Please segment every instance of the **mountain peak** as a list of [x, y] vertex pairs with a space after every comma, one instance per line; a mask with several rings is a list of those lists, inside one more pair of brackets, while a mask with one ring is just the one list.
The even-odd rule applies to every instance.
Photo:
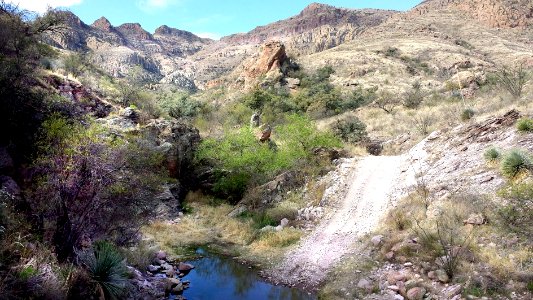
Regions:
[[178, 29], [170, 27], [166, 25], [162, 25], [155, 30], [155, 35], [172, 36], [182, 38], [189, 42], [202, 41], [203, 39], [188, 31]]
[[109, 32], [113, 30], [113, 26], [112, 25], [108, 19], [102, 16], [102, 17], [95, 21], [91, 26], [102, 30], [105, 31]]
[[135, 38], [143, 40], [151, 40], [152, 38], [151, 34], [142, 28], [142, 26], [138, 23], [125, 23], [115, 28], [124, 35], [129, 36], [135, 37]]
[[337, 9], [333, 6], [330, 5], [314, 2], [310, 4], [303, 10], [302, 9], [301, 15], [310, 15], [319, 13], [327, 11], [334, 9]]

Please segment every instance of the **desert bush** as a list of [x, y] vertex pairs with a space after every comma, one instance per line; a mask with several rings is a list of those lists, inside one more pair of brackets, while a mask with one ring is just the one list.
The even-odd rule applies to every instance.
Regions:
[[413, 118], [415, 127], [418, 132], [423, 135], [427, 135], [428, 134], [430, 129], [434, 122], [433, 118], [429, 115], [420, 115], [422, 116], [417, 116]]
[[414, 83], [411, 90], [405, 93], [403, 103], [404, 107], [411, 109], [415, 109], [419, 107], [422, 103], [424, 100], [425, 95], [424, 94], [421, 90], [421, 86], [419, 82], [415, 82], [417, 83]]
[[457, 271], [463, 259], [465, 250], [466, 252], [472, 240], [472, 231], [464, 232], [462, 220], [445, 212], [444, 212], [435, 220], [431, 221], [426, 225], [422, 225], [416, 220], [415, 231], [421, 239], [420, 243], [428, 252], [433, 253], [449, 277], [453, 278]]
[[81, 54], [77, 53], [73, 53], [68, 55], [63, 58], [63, 67], [65, 71], [67, 74], [71, 74], [75, 77], [79, 77], [87, 68], [87, 63], [85, 57]]
[[142, 241], [134, 247], [120, 251], [126, 259], [129, 265], [133, 266], [139, 270], [146, 270], [147, 268], [152, 262], [156, 255], [155, 249], [151, 247], [147, 242]]
[[127, 286], [127, 271], [124, 259], [112, 244], [105, 242], [96, 242], [93, 249], [81, 254], [80, 257], [81, 262], [85, 267], [90, 278], [97, 285], [100, 296], [100, 298], [107, 299], [118, 299], [125, 293]]
[[528, 154], [519, 150], [515, 149], [504, 155], [501, 161], [501, 171], [504, 176], [510, 178], [514, 178], [520, 173], [529, 169], [532, 167], [532, 163]]
[[470, 108], [465, 108], [461, 113], [461, 120], [463, 121], [467, 121], [471, 119], [475, 115], [475, 111], [474, 110]]
[[464, 40], [460, 39], [457, 39], [453, 42], [457, 45], [470, 50], [474, 49], [474, 48], [471, 44]]
[[380, 108], [386, 112], [386, 113], [391, 114], [393, 113], [395, 108], [399, 106], [401, 104], [401, 100], [390, 92], [381, 92], [375, 101], [375, 104]]
[[45, 234], [52, 237], [51, 243], [56, 246], [56, 252], [60, 260], [68, 258], [73, 252], [74, 247], [85, 237], [93, 239], [103, 238], [111, 239], [120, 244], [125, 244], [137, 237], [138, 228], [153, 215], [152, 205], [160, 189], [161, 182], [166, 180], [162, 154], [155, 152], [135, 139], [118, 138], [114, 136], [108, 136], [98, 124], [91, 124], [86, 127], [76, 122], [55, 116], [44, 123], [40, 132], [39, 155], [35, 163], [35, 173], [33, 179], [36, 183], [29, 198], [33, 213], [44, 221], [56, 224], [48, 229], [53, 232]]
[[354, 117], [348, 120], [340, 120], [334, 125], [333, 130], [334, 134], [339, 138], [345, 142], [352, 143], [358, 143], [368, 140], [368, 135], [366, 129], [366, 125], [356, 117]]
[[516, 126], [518, 131], [523, 132], [533, 132], [533, 119], [527, 118], [522, 118], [519, 120], [518, 121]]
[[518, 184], [512, 184], [505, 187], [498, 192], [499, 196], [507, 200], [506, 205], [499, 209], [498, 212], [502, 226], [513, 232], [521, 234], [530, 240], [533, 238], [533, 183], [520, 183]]
[[358, 108], [369, 104], [375, 101], [377, 97], [376, 92], [377, 88], [364, 89], [360, 87], [352, 92], [344, 101], [342, 105], [344, 110], [353, 110]]
[[515, 98], [520, 98], [522, 94], [524, 88], [530, 78], [530, 74], [526, 69], [524, 64], [518, 64], [520, 65], [511, 68], [507, 67], [503, 67], [499, 68], [495, 74], [498, 79], [499, 84], [508, 92]]
[[501, 157], [501, 153], [496, 148], [492, 147], [491, 147], [484, 152], [484, 157], [487, 161], [492, 162], [499, 160]]

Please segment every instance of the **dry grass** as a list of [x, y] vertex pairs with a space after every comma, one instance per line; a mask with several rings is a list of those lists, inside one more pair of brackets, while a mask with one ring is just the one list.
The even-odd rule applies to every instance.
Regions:
[[[286, 228], [281, 231], [261, 233], [255, 228], [252, 218], [232, 218], [227, 216], [235, 207], [225, 204], [219, 205], [215, 207], [205, 203], [210, 201], [195, 194], [188, 199], [198, 197], [199, 201], [189, 204], [192, 209], [192, 213], [183, 217], [179, 223], [173, 224], [166, 222], [156, 222], [142, 229], [147, 238], [154, 241], [164, 250], [178, 255], [187, 254], [191, 247], [210, 244], [224, 245], [225, 249], [236, 253], [246, 260], [262, 264], [268, 264], [276, 262], [281, 259], [288, 247], [296, 243], [302, 235], [302, 231], [294, 228]], [[284, 215], [289, 211], [293, 211], [297, 204], [293, 202], [284, 202], [272, 211]]]

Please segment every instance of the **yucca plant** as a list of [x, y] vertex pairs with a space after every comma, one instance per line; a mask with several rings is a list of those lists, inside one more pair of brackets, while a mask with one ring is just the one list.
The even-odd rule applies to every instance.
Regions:
[[523, 132], [533, 132], [533, 119], [527, 118], [521, 118], [517, 123], [517, 127], [518, 131]]
[[513, 178], [517, 176], [521, 172], [525, 170], [531, 169], [532, 165], [531, 160], [527, 154], [517, 149], [511, 151], [503, 157], [501, 164], [501, 170], [504, 176], [509, 178]]
[[82, 261], [86, 268], [90, 278], [97, 284], [100, 295], [105, 297], [105, 299], [117, 299], [125, 292], [127, 285], [127, 270], [123, 258], [111, 243], [105, 242], [96, 242], [93, 250], [87, 252], [82, 255]]
[[488, 161], [490, 162], [494, 162], [500, 159], [501, 158], [501, 154], [496, 148], [492, 147], [492, 148], [487, 149], [484, 154], [484, 158]]

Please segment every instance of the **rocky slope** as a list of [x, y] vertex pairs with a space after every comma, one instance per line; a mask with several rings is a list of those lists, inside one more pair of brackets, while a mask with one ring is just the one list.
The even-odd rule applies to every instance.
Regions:
[[[245, 62], [261, 51], [260, 46], [273, 40], [282, 42], [288, 55], [304, 67], [311, 70], [326, 65], [331, 65], [337, 70], [337, 85], [381, 85], [385, 82], [393, 82], [392, 87], [401, 89], [412, 84], [411, 76], [425, 77], [423, 73], [433, 73], [432, 78], [415, 78], [414, 80], [427, 80], [426, 85], [435, 85], [448, 70], [454, 75], [455, 66], [465, 63], [476, 71], [490, 67], [501, 61], [507, 62], [527, 58], [531, 59], [533, 7], [531, 1], [485, 0], [464, 1], [448, 0], [433, 0], [424, 2], [406, 13], [372, 9], [354, 10], [313, 3], [296, 16], [256, 28], [250, 32], [232, 35], [217, 41], [199, 38], [192, 33], [162, 25], [153, 34], [144, 30], [139, 24], [131, 23], [115, 27], [104, 17], [87, 26], [74, 14], [66, 13], [69, 30], [65, 35], [52, 37], [50, 43], [61, 48], [80, 51], [90, 50], [94, 61], [112, 75], [118, 77], [124, 76], [135, 66], [141, 66], [147, 78], [154, 82], [169, 84], [190, 90], [210, 88], [221, 84], [220, 78], [247, 66]], [[402, 53], [397, 57], [377, 55], [388, 47], [398, 48]], [[392, 71], [408, 74], [396, 80], [386, 75]], [[422, 65], [425, 70], [416, 70], [417, 65]], [[234, 76], [228, 80], [234, 81], [240, 76]], [[399, 56], [404, 56], [411, 59], [406, 61]]]

